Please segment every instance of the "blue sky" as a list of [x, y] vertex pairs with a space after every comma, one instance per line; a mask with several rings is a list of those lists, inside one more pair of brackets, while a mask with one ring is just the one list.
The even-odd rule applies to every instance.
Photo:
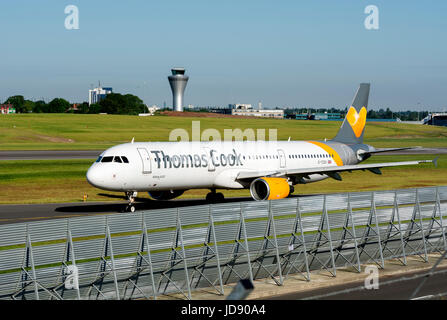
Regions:
[[[100, 80], [102, 85], [113, 87], [115, 92], [137, 94], [148, 104], [171, 105], [172, 99], [167, 77], [172, 66], [185, 67], [190, 78], [183, 103], [203, 106], [236, 103], [262, 103], [264, 107], [347, 106], [360, 82], [372, 82], [370, 107], [389, 107], [396, 111], [408, 108], [445, 110], [447, 105], [447, 1], [381, 1], [377, 0], [301, 1], [269, 1], [259, 0], [231, 1], [174, 0], [166, 1], [45, 0], [35, 1], [1, 1], [0, 8], [0, 101], [19, 93], [32, 100], [62, 97], [73, 102], [86, 101], [89, 88]], [[368, 30], [364, 28], [365, 6], [373, 4], [379, 8], [379, 30]], [[79, 9], [79, 30], [67, 30], [64, 25], [67, 15], [63, 12], [67, 5], [76, 5]]]

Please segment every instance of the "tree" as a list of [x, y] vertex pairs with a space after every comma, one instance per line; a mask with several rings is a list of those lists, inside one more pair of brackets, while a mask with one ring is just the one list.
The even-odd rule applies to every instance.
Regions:
[[78, 113], [86, 114], [89, 113], [89, 106], [87, 102], [84, 102], [78, 106]]
[[30, 100], [25, 100], [23, 106], [23, 112], [32, 112], [34, 108], [35, 104], [36, 103]]
[[101, 106], [98, 104], [91, 104], [88, 109], [88, 113], [91, 114], [97, 114], [103, 111], [101, 111]]
[[138, 97], [130, 94], [122, 95], [118, 93], [110, 93], [103, 99], [99, 103], [102, 112], [110, 114], [137, 114], [141, 113], [145, 111], [145, 106], [142, 100]]
[[70, 103], [64, 99], [60, 98], [55, 98], [48, 104], [48, 108], [47, 112], [52, 113], [64, 113], [70, 107]]
[[39, 100], [34, 103], [33, 113], [47, 113], [48, 111], [48, 106], [45, 101], [41, 100]]
[[393, 112], [388, 108], [387, 107], [385, 114], [385, 119], [392, 119], [393, 117]]
[[378, 118], [377, 115], [376, 111], [375, 111], [371, 109], [372, 110], [368, 110], [367, 114], [367, 118], [370, 119], [376, 119]]
[[15, 95], [17, 96], [12, 96], [7, 99], [5, 103], [8, 104], [12, 104], [16, 110], [17, 114], [18, 113], [26, 112], [26, 109], [24, 107], [25, 100], [23, 96], [21, 95]]

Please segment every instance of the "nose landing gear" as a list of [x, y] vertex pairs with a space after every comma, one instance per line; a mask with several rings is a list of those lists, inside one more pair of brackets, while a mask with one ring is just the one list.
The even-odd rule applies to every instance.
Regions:
[[128, 200], [128, 204], [125, 209], [125, 212], [135, 212], [135, 208], [134, 204], [135, 200], [135, 197], [137, 197], [137, 192], [127, 192], [125, 193]]

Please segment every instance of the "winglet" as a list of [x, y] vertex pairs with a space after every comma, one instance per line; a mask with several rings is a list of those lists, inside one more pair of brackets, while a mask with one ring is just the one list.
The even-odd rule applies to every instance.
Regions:
[[131, 141], [131, 144], [135, 143], [134, 142], [134, 136]]

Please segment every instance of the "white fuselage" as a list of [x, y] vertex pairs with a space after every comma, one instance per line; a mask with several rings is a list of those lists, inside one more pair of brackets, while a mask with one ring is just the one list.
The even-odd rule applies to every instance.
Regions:
[[[302, 168], [323, 167], [357, 163], [355, 156], [342, 144], [337, 145], [338, 153], [331, 148], [327, 148], [308, 141], [264, 141], [222, 142], [162, 142], [128, 143], [115, 146], [104, 151], [98, 159], [90, 168], [87, 173], [87, 179], [90, 184], [101, 189], [115, 191], [143, 191], [182, 190], [208, 188], [234, 189], [247, 188], [247, 183], [239, 181], [236, 178], [240, 172], [274, 170], [285, 170], [293, 168]], [[315, 174], [306, 178], [306, 182], [318, 181], [328, 177], [322, 174]]]

